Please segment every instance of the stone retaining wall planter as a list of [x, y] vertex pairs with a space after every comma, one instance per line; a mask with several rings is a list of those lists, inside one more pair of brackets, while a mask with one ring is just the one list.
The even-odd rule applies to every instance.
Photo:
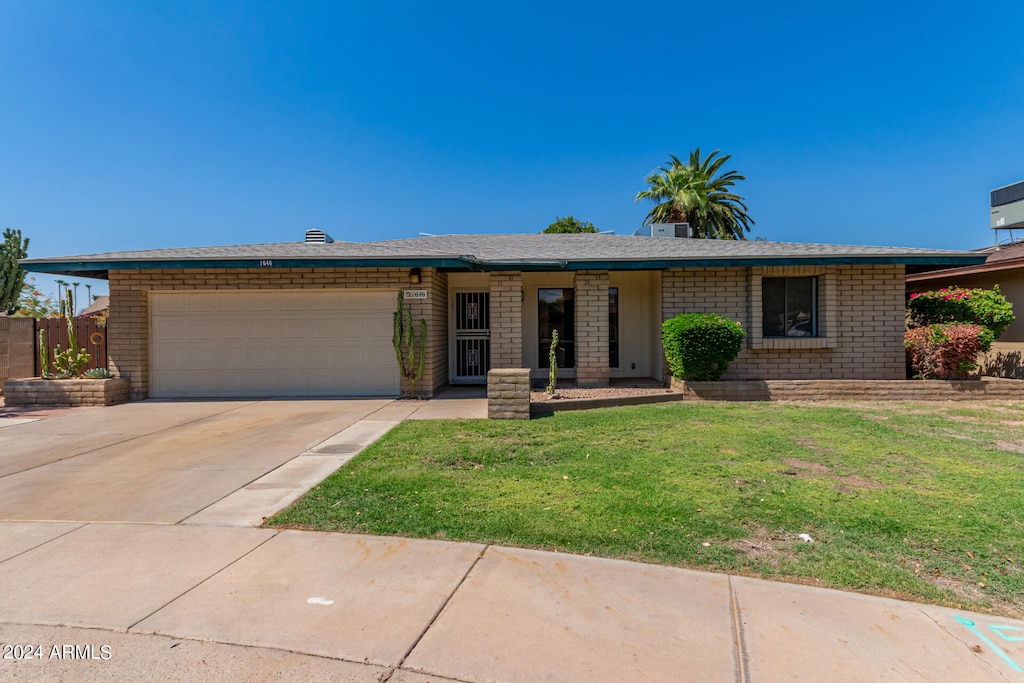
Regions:
[[585, 410], [597, 408], [651, 404], [683, 400], [678, 391], [661, 393], [629, 396], [614, 396], [606, 398], [591, 398], [561, 399], [542, 401], [535, 401], [530, 404], [531, 417], [539, 417], [560, 411]]
[[921, 401], [1024, 400], [1024, 380], [1017, 380], [985, 377], [959, 381], [931, 380], [795, 380], [692, 382], [671, 380], [671, 393], [637, 396], [611, 396], [607, 398], [594, 398], [542, 401], [535, 401], [530, 406], [531, 416], [536, 417], [563, 411], [680, 401], [886, 401], [894, 400]]
[[5, 406], [48, 406], [59, 407], [82, 406], [107, 406], [127, 402], [129, 398], [130, 381], [125, 378], [44, 380], [39, 378], [7, 380], [3, 383]]
[[787, 400], [792, 401], [848, 400], [859, 401], [905, 400], [912, 401], [984, 400], [989, 399], [1024, 400], [1024, 381], [985, 377], [980, 379], [956, 380], [793, 380], [690, 382], [672, 379], [671, 388], [680, 394], [680, 400], [765, 401]]

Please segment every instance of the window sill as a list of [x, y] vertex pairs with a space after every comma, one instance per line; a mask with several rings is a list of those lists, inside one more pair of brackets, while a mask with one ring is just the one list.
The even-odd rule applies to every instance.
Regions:
[[833, 348], [834, 344], [830, 338], [820, 336], [818, 337], [795, 337], [763, 338], [756, 340], [751, 340], [750, 349], [772, 350], [813, 349], [824, 349]]

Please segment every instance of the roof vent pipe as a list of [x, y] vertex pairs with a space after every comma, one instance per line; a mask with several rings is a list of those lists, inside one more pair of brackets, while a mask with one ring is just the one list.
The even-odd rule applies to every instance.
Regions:
[[334, 241], [333, 238], [323, 231], [318, 229], [308, 229], [305, 234], [305, 243], [330, 243]]

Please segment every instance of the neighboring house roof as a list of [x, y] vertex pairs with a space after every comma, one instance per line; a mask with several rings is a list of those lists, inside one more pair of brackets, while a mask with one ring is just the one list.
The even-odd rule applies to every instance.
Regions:
[[373, 242], [347, 242], [313, 243], [299, 242], [132, 251], [22, 260], [27, 271], [105, 277], [109, 270], [168, 268], [340, 267], [434, 267], [444, 270], [560, 270], [603, 269], [612, 270], [657, 269], [678, 267], [885, 263], [924, 267], [959, 266], [981, 263], [986, 256], [973, 252], [891, 247], [884, 247], [591, 234], [490, 234], [482, 235], [445, 235]]
[[101, 295], [96, 297], [93, 303], [79, 313], [77, 317], [89, 316], [99, 314], [105, 311], [109, 308], [109, 296], [105, 295]]
[[925, 273], [907, 275], [907, 282], [926, 282], [946, 279], [955, 276], [978, 274], [1024, 268], [1024, 241], [1011, 244], [995, 247], [990, 247], [978, 250], [974, 253], [986, 256], [985, 263], [932, 271]]

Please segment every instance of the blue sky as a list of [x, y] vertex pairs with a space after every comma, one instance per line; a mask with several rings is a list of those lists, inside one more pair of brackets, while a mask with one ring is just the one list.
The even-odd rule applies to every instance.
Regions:
[[648, 209], [633, 202], [645, 176], [673, 154], [720, 149], [747, 179], [736, 186], [756, 223], [751, 235], [776, 240], [968, 249], [990, 245], [988, 190], [1024, 179], [1024, 58], [1014, 37], [1024, 25], [1024, 2], [921, 2], [544, 3], [376, 2], [62, 2], [3, 0], [0, 11], [0, 227], [21, 228], [35, 257], [133, 249], [300, 240], [306, 228], [317, 227], [342, 240], [392, 239], [429, 233], [536, 232], [568, 214], [624, 235], [638, 228]]

